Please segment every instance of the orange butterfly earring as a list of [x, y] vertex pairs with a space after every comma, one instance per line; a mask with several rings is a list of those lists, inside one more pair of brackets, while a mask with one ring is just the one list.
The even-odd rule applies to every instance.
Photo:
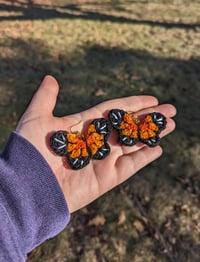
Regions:
[[160, 113], [154, 112], [146, 115], [143, 120], [140, 121], [137, 117], [135, 117], [133, 113], [129, 113], [123, 110], [119, 109], [114, 109], [109, 112], [109, 119], [113, 128], [116, 129], [119, 135], [119, 139], [120, 143], [126, 146], [131, 146], [135, 145], [139, 141], [140, 141], [146, 144], [151, 147], [157, 146], [160, 141], [159, 135], [161, 131], [165, 129], [167, 121], [165, 116]]
[[50, 145], [52, 149], [57, 155], [62, 156], [66, 156], [68, 162], [72, 169], [78, 170], [88, 165], [91, 159], [95, 159], [99, 160], [103, 159], [108, 155], [110, 151], [110, 147], [107, 142], [109, 136], [111, 132], [111, 126], [109, 121], [103, 118], [99, 118], [94, 120], [89, 126], [85, 134], [80, 132], [76, 132], [58, 131], [53, 134], [50, 139]]

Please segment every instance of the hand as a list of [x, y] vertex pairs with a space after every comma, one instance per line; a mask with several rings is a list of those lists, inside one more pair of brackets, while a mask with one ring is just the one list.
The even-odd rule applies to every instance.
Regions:
[[88, 110], [72, 115], [61, 117], [55, 117], [52, 113], [55, 106], [59, 89], [57, 81], [51, 75], [44, 78], [40, 87], [34, 96], [30, 104], [21, 119], [17, 127], [17, 132], [35, 146], [47, 161], [53, 171], [64, 194], [70, 212], [73, 212], [88, 204], [103, 194], [124, 181], [145, 166], [156, 159], [162, 154], [162, 150], [159, 145], [154, 148], [150, 148], [141, 143], [131, 147], [121, 146], [117, 141], [116, 134], [113, 132], [108, 141], [111, 146], [111, 152], [106, 158], [100, 161], [96, 160], [91, 160], [89, 164], [84, 168], [80, 170], [73, 170], [63, 164], [63, 158], [56, 155], [50, 151], [48, 144], [49, 134], [59, 130], [68, 130], [73, 125], [83, 121], [76, 127], [80, 131], [83, 124], [96, 118], [105, 117], [109, 110], [115, 108], [119, 108], [128, 111], [136, 112], [138, 115], [155, 111], [164, 114], [167, 118], [167, 125], [166, 130], [162, 131], [161, 136], [165, 136], [175, 128], [175, 122], [171, 119], [176, 113], [174, 106], [168, 104], [162, 105], [158, 105], [157, 98], [150, 96], [133, 96], [125, 98], [112, 100], [102, 103]]

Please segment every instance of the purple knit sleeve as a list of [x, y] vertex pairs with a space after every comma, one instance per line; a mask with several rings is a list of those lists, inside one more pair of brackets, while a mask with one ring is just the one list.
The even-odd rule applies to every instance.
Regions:
[[11, 135], [3, 153], [0, 158], [0, 261], [10, 261], [21, 262], [26, 260], [27, 253], [47, 239], [52, 238], [65, 228], [69, 222], [70, 216], [64, 196], [58, 183], [51, 169], [45, 160], [35, 147], [14, 131]]

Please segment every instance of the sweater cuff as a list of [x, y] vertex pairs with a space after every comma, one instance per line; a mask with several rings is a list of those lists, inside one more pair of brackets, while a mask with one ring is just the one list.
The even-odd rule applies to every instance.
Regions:
[[34, 248], [46, 240], [53, 237], [63, 230], [69, 222], [70, 216], [64, 195], [60, 187], [56, 178], [47, 162], [34, 146], [24, 138], [14, 131], [10, 137], [2, 156], [4, 163], [4, 173], [1, 177], [1, 182], [4, 186], [3, 195], [7, 212], [14, 230], [14, 237], [19, 248], [23, 248], [25, 253], [29, 252]]

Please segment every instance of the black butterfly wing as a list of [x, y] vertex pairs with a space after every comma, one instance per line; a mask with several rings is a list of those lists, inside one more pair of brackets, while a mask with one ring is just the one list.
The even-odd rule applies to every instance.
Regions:
[[52, 149], [57, 155], [62, 156], [66, 156], [69, 164], [70, 165], [72, 169], [77, 170], [82, 168], [89, 164], [91, 158], [90, 149], [88, 148], [86, 143], [83, 138], [77, 135], [78, 134], [74, 134], [64, 131], [57, 131], [51, 136], [50, 141], [50, 145]]
[[108, 117], [111, 123], [112, 127], [116, 129], [116, 130], [120, 130], [120, 125], [124, 118], [125, 111], [118, 109], [114, 109], [110, 110], [110, 111], [108, 115]]
[[72, 158], [68, 155], [67, 157], [69, 165], [70, 165], [72, 169], [77, 170], [81, 169], [88, 165], [90, 161], [91, 157], [89, 156], [84, 156], [86, 157], [81, 156], [74, 158]]
[[65, 156], [67, 153], [67, 140], [66, 136], [67, 132], [65, 131], [58, 131], [54, 133], [50, 138], [50, 146], [55, 153], [60, 156]]
[[116, 129], [119, 135], [119, 137], [120, 143], [126, 146], [132, 146], [136, 144], [139, 138], [138, 135], [138, 126], [136, 123], [134, 118], [129, 114], [125, 111], [118, 109], [112, 109], [109, 113], [109, 115], [108, 116], [110, 121], [113, 128]]
[[156, 112], [154, 112], [150, 114], [152, 118], [154, 123], [157, 124], [159, 129], [158, 132], [159, 133], [166, 128], [167, 121], [165, 116], [163, 114]]

